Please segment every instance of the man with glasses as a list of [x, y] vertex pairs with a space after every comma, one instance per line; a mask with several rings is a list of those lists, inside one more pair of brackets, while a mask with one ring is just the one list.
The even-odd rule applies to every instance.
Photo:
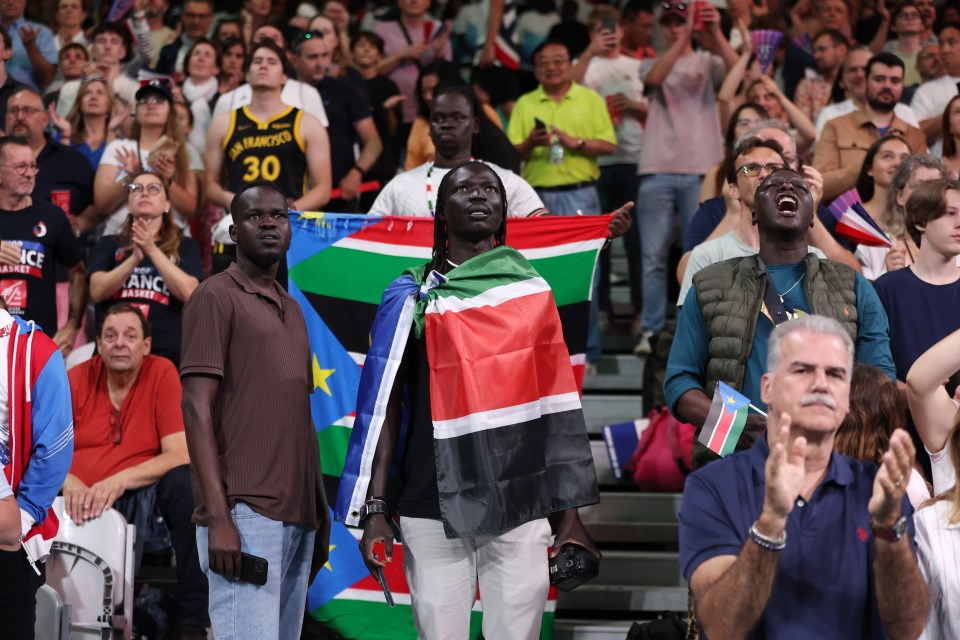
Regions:
[[[770, 138], [749, 137], [739, 143], [734, 152], [727, 176], [730, 197], [739, 201], [741, 214], [735, 227], [732, 231], [696, 246], [691, 253], [682, 281], [677, 306], [682, 306], [692, 283], [692, 276], [705, 267], [732, 258], [753, 255], [759, 252], [759, 231], [753, 221], [754, 207], [757, 187], [771, 172], [791, 166], [780, 143]], [[810, 172], [806, 177], [815, 201], [819, 202], [823, 184], [818, 173]], [[821, 250], [809, 245], [808, 250], [823, 259], [827, 257]]]
[[164, 548], [172, 541], [176, 559], [178, 584], [176, 619], [170, 639], [206, 639], [208, 592], [207, 579], [200, 570], [194, 526], [190, 523], [194, 505], [190, 482], [189, 463], [181, 404], [182, 388], [175, 368], [167, 359], [151, 354], [151, 326], [137, 306], [120, 302], [107, 310], [96, 343], [99, 354], [69, 371], [76, 441], [72, 465], [62, 488], [67, 513], [78, 526], [100, 517], [104, 511], [113, 507], [137, 526], [136, 571], [144, 548]]
[[83, 165], [84, 156], [77, 150], [52, 139], [46, 133], [49, 120], [49, 115], [39, 94], [29, 88], [22, 86], [14, 90], [7, 102], [5, 129], [7, 135], [18, 136], [26, 139], [34, 153], [40, 172], [36, 177], [33, 197], [56, 205], [67, 213], [72, 224], [86, 230], [95, 218], [93, 208], [94, 196], [93, 189], [94, 171], [90, 164]]
[[[600, 173], [597, 157], [612, 154], [617, 150], [616, 134], [604, 100], [598, 93], [575, 82], [569, 49], [563, 42], [548, 39], [533, 52], [534, 74], [540, 84], [537, 89], [520, 97], [513, 110], [506, 134], [524, 160], [523, 177], [537, 192], [547, 209], [554, 215], [600, 215], [603, 211], [597, 187]], [[587, 357], [588, 370], [594, 370], [601, 355], [599, 320], [599, 299], [593, 296], [588, 332]]]
[[[766, 411], [760, 387], [766, 364], [768, 339], [774, 327], [796, 316], [811, 314], [825, 315], [841, 321], [856, 343], [856, 360], [878, 367], [893, 379], [895, 372], [889, 344], [887, 317], [871, 284], [849, 266], [820, 258], [809, 250], [809, 232], [814, 223], [815, 188], [793, 169], [775, 169], [784, 158], [773, 158], [745, 170], [742, 158], [736, 162], [741, 172], [763, 174], [774, 168], [757, 186], [751, 220], [758, 228], [759, 253], [715, 263], [698, 272], [680, 310], [675, 338], [667, 365], [664, 391], [670, 411], [680, 420], [704, 429], [716, 383], [722, 380], [747, 397], [756, 406]], [[766, 426], [765, 416], [751, 411], [736, 449], [749, 447]], [[701, 466], [719, 457], [698, 442], [694, 443], [694, 466]]]
[[[9, 312], [26, 320], [32, 320], [50, 335], [65, 355], [72, 350], [82, 320], [87, 298], [86, 270], [83, 260], [83, 249], [63, 211], [57, 205], [32, 197], [39, 168], [29, 141], [23, 137], [10, 136], [0, 139], [0, 265], [0, 295], [4, 298]], [[69, 315], [63, 327], [59, 329], [56, 299], [56, 263], [63, 265], [69, 273]]]
[[[886, 40], [887, 27], [892, 22], [895, 33], [895, 39], [887, 41], [883, 50], [888, 53], [892, 53], [903, 60], [905, 67], [904, 86], [909, 87], [922, 82], [916, 68], [918, 55], [926, 43], [921, 36], [926, 31], [920, 11], [916, 3], [911, 0], [907, 0], [893, 11], [889, 19], [885, 19], [881, 24], [878, 35], [883, 34], [883, 39]], [[935, 37], [932, 44], [936, 44]]]
[[215, 7], [212, 0], [188, 0], [184, 3], [181, 13], [181, 33], [175, 40], [162, 48], [156, 65], [156, 71], [164, 74], [171, 75], [175, 73], [182, 74], [185, 55], [195, 41], [200, 38], [207, 36], [213, 23]]

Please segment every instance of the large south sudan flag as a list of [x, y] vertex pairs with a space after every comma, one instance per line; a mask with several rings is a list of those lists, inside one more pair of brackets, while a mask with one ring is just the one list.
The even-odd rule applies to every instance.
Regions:
[[[288, 256], [290, 293], [301, 304], [310, 337], [315, 388], [311, 399], [324, 475], [341, 475], [354, 417], [360, 372], [370, 341], [370, 329], [385, 288], [407, 268], [428, 262], [433, 242], [433, 219], [305, 213], [293, 219], [294, 236]], [[582, 379], [590, 295], [597, 255], [607, 236], [610, 216], [546, 217], [508, 220], [507, 244], [519, 250], [550, 286], [560, 314], [564, 337], [578, 383]], [[332, 525], [330, 562], [311, 587], [309, 605], [317, 618], [351, 638], [414, 638], [405, 586], [399, 564], [402, 554], [395, 555], [396, 570], [387, 577], [397, 597], [398, 608], [388, 614], [379, 588], [371, 589], [355, 542], [346, 543], [352, 532], [338, 523]], [[407, 627], [369, 625], [381, 616], [392, 621], [405, 620]], [[543, 637], [552, 637], [552, 625], [545, 621]], [[547, 606], [547, 617], [552, 620], [553, 601]]]

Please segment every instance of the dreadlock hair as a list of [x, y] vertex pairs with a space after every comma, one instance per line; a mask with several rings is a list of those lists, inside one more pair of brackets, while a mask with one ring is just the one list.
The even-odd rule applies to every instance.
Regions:
[[434, 240], [432, 252], [432, 258], [427, 271], [436, 271], [443, 274], [449, 270], [448, 257], [448, 245], [445, 206], [447, 194], [452, 177], [462, 168], [472, 165], [478, 165], [489, 171], [494, 175], [498, 189], [501, 195], [502, 206], [501, 223], [493, 237], [493, 248], [506, 245], [507, 200], [504, 185], [499, 175], [491, 167], [480, 161], [472, 160], [451, 169], [442, 179], [437, 192], [437, 199], [434, 222]]

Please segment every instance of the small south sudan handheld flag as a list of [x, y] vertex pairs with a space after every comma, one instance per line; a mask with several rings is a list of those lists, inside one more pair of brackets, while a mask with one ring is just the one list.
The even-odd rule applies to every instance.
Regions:
[[710, 411], [698, 438], [699, 442], [722, 457], [726, 456], [734, 451], [745, 425], [750, 404], [750, 400], [725, 383], [721, 381], [717, 383]]

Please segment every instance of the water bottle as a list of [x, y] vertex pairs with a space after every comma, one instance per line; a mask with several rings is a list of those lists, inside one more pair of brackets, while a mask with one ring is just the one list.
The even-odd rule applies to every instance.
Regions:
[[549, 151], [549, 160], [550, 164], [562, 164], [565, 156], [564, 148], [556, 134], [551, 137], [551, 143]]

